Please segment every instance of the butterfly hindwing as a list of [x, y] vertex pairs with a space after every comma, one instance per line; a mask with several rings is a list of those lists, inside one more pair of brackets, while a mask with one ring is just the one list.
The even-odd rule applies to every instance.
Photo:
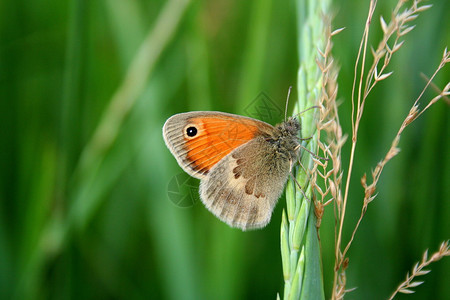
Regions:
[[264, 137], [258, 137], [237, 148], [212, 167], [208, 176], [201, 180], [200, 189], [201, 198], [207, 208], [216, 216], [233, 227], [237, 227], [243, 230], [253, 229], [264, 227], [270, 220], [273, 209], [284, 188], [290, 169], [290, 161], [288, 157], [281, 155], [270, 145]]

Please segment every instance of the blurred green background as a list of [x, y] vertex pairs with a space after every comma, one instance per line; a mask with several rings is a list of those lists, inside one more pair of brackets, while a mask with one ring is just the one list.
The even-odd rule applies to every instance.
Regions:
[[[0, 1], [0, 299], [274, 299], [283, 286], [279, 241], [279, 230], [284, 198], [279, 201], [270, 224], [263, 230], [242, 233], [218, 221], [195, 197], [180, 199], [183, 195], [196, 195], [197, 180], [188, 180], [164, 145], [161, 130], [165, 120], [173, 114], [193, 110], [215, 110], [244, 114], [247, 107], [263, 92], [283, 110], [288, 86], [295, 86], [298, 65], [295, 5], [293, 1], [146, 1], [142, 0], [102, 1]], [[428, 247], [433, 253], [442, 240], [450, 238], [450, 112], [448, 103], [440, 101], [405, 131], [400, 143], [401, 153], [387, 165], [378, 187], [378, 198], [371, 204], [349, 253], [350, 265], [347, 274], [347, 288], [358, 287], [347, 298], [352, 299], [386, 299]], [[394, 73], [390, 79], [378, 85], [368, 101], [360, 133], [346, 224], [346, 239], [359, 216], [363, 192], [358, 180], [365, 172], [369, 172], [384, 155], [400, 125], [425, 83], [419, 73], [432, 76], [450, 39], [449, 0], [427, 1], [434, 6], [416, 19], [417, 28], [406, 36], [406, 42], [389, 67]], [[350, 99], [354, 65], [369, 1], [337, 1], [333, 3], [334, 28], [347, 27], [335, 40], [334, 55], [341, 69], [339, 79], [340, 118], [345, 131], [350, 132]], [[431, 265], [432, 273], [418, 280], [426, 280], [409, 299], [449, 299], [450, 259]], [[330, 205], [322, 222], [321, 235], [326, 296], [330, 294], [332, 280], [334, 231], [333, 209]], [[380, 1], [374, 21], [372, 41], [380, 39], [379, 12], [389, 20], [394, 1]], [[448, 66], [434, 81], [442, 88], [450, 77]], [[344, 167], [348, 160], [349, 146], [348, 142], [343, 151]], [[421, 104], [434, 95], [428, 92]]]

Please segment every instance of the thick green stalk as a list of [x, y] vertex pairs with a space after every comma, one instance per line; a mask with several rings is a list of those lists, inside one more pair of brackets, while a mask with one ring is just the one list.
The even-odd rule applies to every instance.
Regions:
[[[313, 156], [303, 149], [300, 159], [301, 165], [293, 170], [297, 181], [290, 180], [287, 185], [286, 192], [287, 216], [284, 211], [281, 227], [281, 247], [283, 271], [285, 282], [284, 299], [324, 299], [323, 280], [320, 249], [314, 211], [314, 205], [312, 201], [314, 192], [311, 186], [310, 175], [304, 170], [310, 170], [314, 164]], [[298, 98], [294, 110], [294, 116], [298, 116], [301, 120], [301, 138], [310, 138], [301, 145], [313, 153], [317, 153], [317, 128], [316, 124], [318, 109], [312, 109], [303, 113], [301, 112], [316, 105], [321, 92], [322, 84], [322, 73], [317, 64], [317, 60], [320, 60], [318, 49], [324, 49], [326, 40], [324, 20], [323, 16], [327, 14], [329, 4], [327, 0], [316, 1], [312, 0], [297, 0], [298, 47], [299, 65], [297, 89], [298, 87]]]

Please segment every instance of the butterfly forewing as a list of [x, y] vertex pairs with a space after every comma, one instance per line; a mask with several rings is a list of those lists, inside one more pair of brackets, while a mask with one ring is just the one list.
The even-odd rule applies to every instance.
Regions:
[[274, 130], [272, 125], [257, 120], [241, 116], [217, 112], [204, 112], [192, 112], [177, 114], [168, 119], [164, 125], [163, 130], [163, 134], [166, 144], [177, 160], [179, 164], [186, 172], [192, 176], [200, 179], [204, 178], [215, 165], [228, 154], [241, 145], [253, 139], [257, 136], [266, 135]]

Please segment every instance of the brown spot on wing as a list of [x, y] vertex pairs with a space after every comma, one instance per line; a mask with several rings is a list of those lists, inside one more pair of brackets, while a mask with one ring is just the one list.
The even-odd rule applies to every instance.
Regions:
[[256, 182], [255, 177], [250, 177], [245, 186], [245, 190], [246, 194], [251, 195], [253, 194]]
[[234, 178], [237, 179], [241, 176], [242, 176], [243, 168], [243, 167], [239, 165], [233, 169]]
[[266, 195], [260, 192], [255, 192], [255, 197], [258, 198], [264, 198], [265, 196]]

